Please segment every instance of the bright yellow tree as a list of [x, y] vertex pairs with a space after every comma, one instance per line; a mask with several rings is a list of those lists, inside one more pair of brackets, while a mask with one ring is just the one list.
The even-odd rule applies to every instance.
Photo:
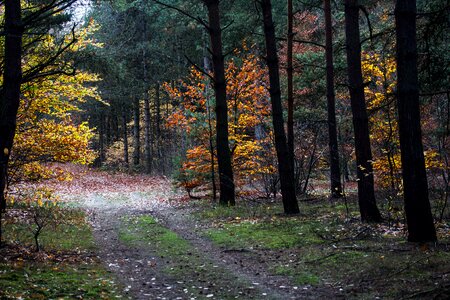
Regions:
[[[20, 181], [44, 179], [54, 177], [61, 179], [67, 179], [68, 175], [51, 167], [50, 162], [70, 162], [84, 164], [92, 162], [95, 157], [95, 152], [89, 149], [89, 141], [93, 136], [93, 132], [86, 122], [79, 122], [74, 115], [80, 110], [79, 105], [89, 99], [100, 100], [99, 94], [92, 83], [99, 80], [98, 76], [77, 70], [73, 75], [68, 72], [50, 72], [57, 69], [65, 71], [70, 61], [58, 60], [56, 65], [51, 65], [41, 71], [55, 74], [38, 78], [22, 85], [21, 102], [18, 115], [16, 136], [10, 162], [10, 181], [15, 182]], [[24, 72], [36, 65], [42, 58], [35, 54], [41, 50], [57, 48], [54, 36], [47, 35], [44, 40], [33, 49], [33, 54], [25, 56], [23, 63]], [[84, 48], [88, 43], [99, 47], [89, 39], [89, 33], [97, 27], [92, 23], [87, 28], [81, 29], [75, 33], [76, 41], [65, 51], [74, 52]], [[65, 37], [66, 43], [73, 38], [72, 33]]]

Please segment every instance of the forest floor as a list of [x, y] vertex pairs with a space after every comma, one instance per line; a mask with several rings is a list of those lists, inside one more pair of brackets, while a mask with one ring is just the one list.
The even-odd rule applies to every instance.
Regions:
[[[83, 209], [93, 230], [95, 249], [95, 265], [100, 262], [110, 273], [99, 276], [111, 283], [107, 288], [115, 290], [114, 296], [136, 299], [391, 299], [445, 299], [450, 292], [450, 236], [448, 223], [438, 224], [440, 244], [415, 246], [404, 241], [404, 227], [400, 224], [366, 225], [357, 221], [357, 211], [353, 200], [349, 197], [347, 205], [341, 202], [332, 203], [319, 197], [301, 204], [302, 214], [294, 217], [283, 216], [280, 202], [272, 199], [247, 198], [239, 200], [237, 208], [218, 207], [206, 200], [190, 201], [165, 178], [78, 170], [71, 182], [47, 184], [56, 190], [62, 201], [75, 209]], [[2, 276], [0, 271], [0, 283], [5, 284]]]

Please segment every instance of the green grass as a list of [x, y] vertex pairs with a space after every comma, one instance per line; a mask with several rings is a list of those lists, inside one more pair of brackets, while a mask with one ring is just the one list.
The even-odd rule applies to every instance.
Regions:
[[141, 217], [125, 220], [125, 226], [123, 226], [119, 233], [119, 239], [129, 245], [134, 246], [138, 245], [143, 246], [147, 244], [150, 244], [157, 249], [158, 255], [178, 256], [188, 252], [191, 248], [187, 241], [178, 236], [177, 234], [161, 225], [151, 216], [141, 216]]
[[122, 298], [119, 288], [114, 282], [113, 276], [97, 261], [88, 258], [84, 255], [91, 253], [95, 249], [95, 245], [91, 229], [86, 222], [84, 213], [79, 210], [65, 209], [63, 215], [65, 221], [57, 225], [50, 225], [44, 228], [40, 237], [40, 243], [44, 253], [34, 254], [34, 242], [32, 234], [34, 225], [23, 211], [17, 215], [21, 217], [7, 218], [7, 223], [4, 228], [6, 242], [11, 245], [20, 245], [29, 251], [24, 258], [22, 252], [24, 248], [13, 246], [4, 250], [9, 251], [18, 251], [16, 255], [9, 253], [0, 263], [0, 299], [103, 299]]
[[0, 266], [0, 299], [104, 299], [119, 298], [120, 294], [117, 287], [111, 279], [111, 275], [105, 271], [102, 267], [96, 264], [79, 266], [69, 265], [53, 265], [49, 263], [40, 263], [24, 264], [10, 263], [6, 264], [2, 263]]
[[[77, 224], [60, 224], [55, 227], [51, 226], [45, 227], [39, 237], [39, 242], [43, 250], [60, 250], [64, 251], [75, 250], [94, 250], [95, 246], [92, 234], [91, 229], [85, 222]], [[5, 226], [5, 240], [25, 245], [34, 246], [35, 244], [33, 236], [33, 232], [35, 229], [35, 224], [27, 224], [20, 223], [16, 224], [9, 224]]]
[[248, 288], [251, 284], [242, 282], [227, 271], [217, 265], [212, 261], [204, 257], [204, 254], [176, 233], [163, 226], [154, 218], [150, 216], [138, 216], [140, 217], [124, 218], [119, 233], [119, 239], [127, 245], [135, 247], [151, 247], [162, 260], [166, 263], [162, 268], [162, 272], [178, 281], [184, 281], [189, 282], [188, 288], [190, 295], [198, 299], [206, 299], [206, 295], [200, 294], [195, 290], [195, 286], [203, 286], [207, 283], [213, 286], [219, 285], [219, 288], [211, 287], [216, 290], [215, 295], [222, 299], [235, 299], [230, 288], [241, 291], [254, 292]]
[[280, 219], [273, 219], [261, 222], [249, 221], [244, 221], [237, 223], [225, 224], [220, 228], [213, 228], [208, 230], [207, 234], [213, 242], [221, 246], [231, 248], [242, 248], [255, 247], [267, 249], [283, 249], [308, 245], [322, 242], [315, 234], [315, 229], [320, 228], [320, 224], [313, 222], [305, 223], [298, 219], [288, 219], [282, 218]]
[[[258, 204], [241, 202], [237, 208], [227, 208], [206, 206], [194, 215], [206, 225], [205, 235], [218, 245], [226, 248], [237, 249], [254, 249], [246, 255], [266, 258], [271, 273], [290, 277], [293, 284], [300, 285], [325, 286], [340, 290], [349, 299], [372, 299], [376, 297], [398, 299], [415, 293], [426, 292], [422, 297], [441, 297], [450, 291], [450, 285], [445, 283], [450, 270], [450, 256], [448, 235], [441, 237], [441, 247], [420, 248], [405, 242], [405, 236], [384, 235], [377, 225], [363, 224], [357, 220], [359, 215], [355, 200], [350, 199], [347, 206], [341, 202], [315, 201], [301, 203], [301, 215], [292, 217], [284, 217], [279, 213], [282, 209], [281, 204], [265, 203]], [[388, 224], [381, 224], [388, 229]]]

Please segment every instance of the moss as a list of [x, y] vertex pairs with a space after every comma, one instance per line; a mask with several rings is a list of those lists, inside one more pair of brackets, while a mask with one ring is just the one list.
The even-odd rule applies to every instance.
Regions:
[[316, 275], [307, 271], [302, 271], [298, 270], [295, 266], [283, 265], [279, 265], [274, 268], [273, 272], [278, 275], [285, 275], [290, 276], [293, 280], [294, 283], [300, 285], [315, 285], [319, 284], [320, 280], [320, 278]]
[[[39, 237], [39, 242], [42, 249], [47, 250], [59, 250], [63, 251], [70, 250], [95, 250], [95, 245], [90, 226], [86, 222], [84, 213], [78, 210], [66, 209], [63, 215], [64, 219], [56, 221], [56, 225], [49, 225], [44, 227]], [[4, 229], [6, 241], [18, 243], [23, 245], [34, 246], [34, 240], [33, 233], [35, 229], [35, 224], [24, 219], [19, 219], [10, 224], [5, 224]]]
[[267, 249], [283, 249], [313, 244], [323, 242], [316, 236], [315, 231], [322, 226], [315, 222], [305, 222], [299, 219], [294, 219], [280, 218], [282, 219], [271, 220], [267, 222], [259, 222], [245, 221], [238, 223], [226, 224], [221, 228], [213, 228], [208, 230], [207, 234], [213, 242], [221, 246], [234, 248], [253, 247], [257, 247]]
[[[200, 299], [206, 299], [205, 295], [198, 294], [199, 291], [195, 289], [195, 286], [202, 285], [207, 282], [213, 285], [232, 282], [234, 289], [243, 291], [248, 290], [251, 284], [242, 282], [228, 271], [216, 265], [215, 263], [204, 257], [203, 253], [177, 234], [160, 224], [157, 220], [150, 216], [141, 216], [132, 218], [124, 218], [119, 235], [120, 240], [128, 245], [136, 247], [145, 247], [150, 244], [152, 248], [163, 260], [165, 264], [162, 268], [163, 272], [168, 275], [179, 281], [188, 281], [192, 283], [188, 289], [190, 294]], [[225, 284], [216, 295], [222, 299], [235, 299], [229, 295], [228, 287]]]
[[[112, 275], [103, 268], [99, 263], [85, 262], [73, 262], [69, 259], [65, 262], [56, 261], [49, 257], [47, 261], [35, 262], [23, 259], [19, 256], [15, 261], [5, 261], [0, 264], [0, 299], [73, 299], [77, 298], [90, 299], [104, 299], [121, 298], [119, 287], [115, 285]], [[64, 222], [55, 227], [45, 227], [41, 235], [40, 240], [45, 251], [53, 251], [50, 256], [63, 254], [74, 255], [73, 250], [88, 252], [95, 248], [91, 227], [86, 223], [84, 212], [77, 210], [67, 209], [64, 214]], [[28, 226], [25, 218], [18, 218], [14, 223], [5, 226], [6, 240], [16, 242], [34, 247], [32, 235], [32, 227]]]
[[82, 266], [67, 265], [63, 266], [50, 263], [37, 263], [26, 266], [15, 264], [0, 264], [0, 287], [1, 285], [0, 296], [1, 299], [72, 299], [76, 298], [91, 299], [102, 299], [121, 298], [119, 289], [111, 279], [111, 275], [107, 272], [99, 265], [80, 265]]

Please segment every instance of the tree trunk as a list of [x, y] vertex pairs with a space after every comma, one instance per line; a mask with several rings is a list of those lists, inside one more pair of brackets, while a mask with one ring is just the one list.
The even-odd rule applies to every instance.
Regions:
[[235, 205], [235, 189], [230, 151], [228, 137], [228, 115], [227, 106], [226, 85], [224, 61], [224, 57], [222, 47], [222, 36], [220, 24], [219, 4], [219, 0], [203, 0], [208, 10], [209, 22], [208, 30], [210, 35], [214, 76], [214, 87], [216, 99], [216, 141], [218, 165], [220, 188], [220, 194], [219, 203], [223, 205]]
[[23, 29], [21, 19], [21, 10], [20, 1], [14, 0], [4, 0], [5, 7], [4, 24], [5, 35], [4, 46], [3, 85], [0, 95], [0, 246], [2, 245], [3, 235], [2, 219], [6, 206], [6, 193], [8, 173], [8, 165], [16, 128], [16, 122], [17, 114], [20, 102], [20, 89], [22, 78], [21, 60], [22, 52], [22, 41]]
[[105, 126], [106, 126], [105, 130], [105, 134], [106, 138], [105, 137], [106, 143], [105, 148], [107, 148], [111, 145], [112, 141], [111, 132], [111, 120], [110, 113], [107, 113], [109, 114], [105, 116]]
[[133, 99], [133, 118], [134, 122], [133, 129], [133, 148], [134, 146], [133, 155], [133, 165], [138, 166], [140, 162], [140, 107], [139, 98], [135, 96]]
[[22, 52], [22, 40], [23, 30], [21, 18], [21, 10], [20, 1], [14, 0], [4, 0], [5, 12], [5, 21], [4, 28], [6, 33], [5, 37], [4, 46], [3, 85], [0, 96], [0, 190], [0, 211], [6, 210], [6, 201], [5, 197], [7, 182], [8, 165], [16, 128], [16, 121], [20, 100], [20, 89], [22, 78], [21, 60]]
[[101, 113], [99, 123], [100, 121], [99, 128], [99, 157], [100, 165], [104, 162], [106, 158], [105, 149], [105, 117], [104, 113]]
[[144, 141], [145, 145], [144, 146], [145, 166], [145, 170], [148, 175], [152, 172], [152, 163], [151, 142], [151, 122], [150, 101], [148, 91], [145, 91], [144, 96], [144, 118], [145, 126], [144, 137]]
[[155, 134], [158, 145], [159, 147], [159, 141], [161, 133], [161, 128], [160, 121], [161, 123], [160, 112], [160, 107], [161, 103], [160, 94], [160, 86], [158, 82], [155, 87], [156, 91], [155, 106], [155, 119], [156, 129], [155, 127], [156, 134]]
[[[206, 109], [207, 109], [208, 121], [209, 146], [210, 156], [210, 161], [211, 179], [213, 202], [216, 202], [217, 198], [217, 193], [215, 163], [214, 147], [213, 138], [214, 136], [212, 123], [211, 104], [209, 92], [209, 85], [205, 85]], [[204, 69], [208, 72], [210, 72], [210, 60], [209, 60], [206, 42], [205, 43], [204, 54], [203, 65]]]
[[293, 82], [293, 40], [294, 36], [293, 27], [293, 5], [292, 0], [288, 0], [288, 23], [287, 46], [287, 95], [288, 109], [287, 132], [287, 140], [288, 146], [289, 156], [291, 167], [295, 173], [295, 163], [294, 140], [294, 126], [293, 117], [294, 105]]
[[165, 168], [162, 167], [163, 163], [162, 161], [161, 144], [161, 112], [160, 108], [161, 104], [161, 95], [159, 83], [156, 83], [155, 86], [156, 93], [155, 98], [155, 145], [156, 151], [155, 155], [157, 160], [158, 172], [163, 172], [161, 171]]
[[397, 90], [398, 96], [397, 100], [399, 121], [399, 128], [404, 194], [404, 201], [408, 230], [408, 241], [415, 242], [425, 242], [437, 240], [428, 194], [428, 187], [423, 150], [420, 117], [419, 90], [417, 63], [416, 18], [416, 0], [397, 0], [395, 9], [397, 54]]
[[129, 167], [129, 163], [128, 144], [128, 138], [127, 125], [126, 114], [124, 110], [122, 113], [122, 123], [123, 137], [124, 151], [123, 156], [124, 154], [124, 161], [127, 168]]
[[294, 214], [299, 213], [299, 208], [295, 192], [294, 171], [290, 163], [289, 154], [284, 128], [283, 113], [281, 101], [281, 97], [279, 73], [279, 67], [276, 44], [275, 31], [272, 16], [271, 0], [260, 0], [263, 16], [267, 58], [267, 62], [269, 70], [270, 88], [270, 93], [272, 108], [272, 115], [275, 139], [275, 143], [278, 161], [278, 168], [280, 176], [281, 189], [284, 209], [285, 214]]
[[381, 216], [376, 204], [374, 189], [374, 181], [372, 163], [372, 157], [369, 133], [368, 117], [365, 100], [364, 89], [361, 66], [361, 52], [359, 22], [359, 8], [357, 0], [345, 0], [345, 20], [346, 42], [347, 57], [349, 84], [355, 141], [355, 147], [357, 167], [359, 208], [360, 208], [361, 220], [365, 222], [377, 222], [381, 221]]
[[337, 134], [337, 128], [335, 106], [334, 74], [333, 53], [332, 39], [333, 41], [331, 10], [330, 0], [324, 0], [325, 26], [326, 47], [325, 51], [326, 61], [326, 76], [327, 98], [328, 120], [329, 143], [330, 161], [330, 173], [331, 195], [334, 198], [338, 198], [342, 196], [342, 190], [340, 174], [339, 153]]

